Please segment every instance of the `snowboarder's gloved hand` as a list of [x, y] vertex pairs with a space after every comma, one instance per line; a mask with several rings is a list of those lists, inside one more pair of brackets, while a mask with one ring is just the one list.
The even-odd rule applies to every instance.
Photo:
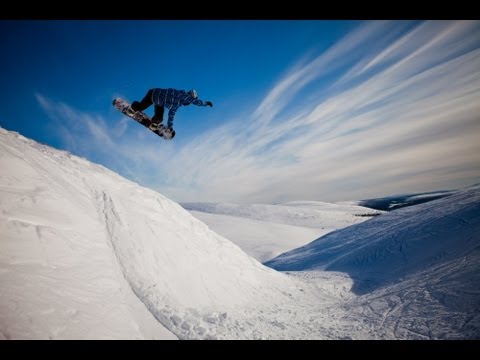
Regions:
[[213, 107], [213, 103], [210, 101], [205, 101], [207, 107], [208, 106]]
[[171, 134], [171, 138], [172, 140], [175, 136], [175, 132], [173, 128], [174, 127], [168, 127], [168, 129]]

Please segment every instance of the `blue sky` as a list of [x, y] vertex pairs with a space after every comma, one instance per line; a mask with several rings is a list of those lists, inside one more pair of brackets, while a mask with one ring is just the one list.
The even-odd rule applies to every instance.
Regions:
[[[340, 201], [401, 193], [463, 187], [480, 181], [480, 119], [480, 21], [253, 21], [215, 20], [209, 21], [143, 20], [139, 21], [0, 21], [0, 44], [5, 51], [0, 59], [2, 71], [0, 125], [35, 140], [73, 153], [105, 166], [136, 182], [152, 188], [177, 201], [278, 202], [292, 200]], [[116, 111], [111, 105], [112, 97], [120, 96], [130, 101], [141, 98], [151, 87], [196, 88], [200, 98], [214, 102], [213, 108], [191, 106], [180, 108], [175, 119], [176, 138], [170, 142], [164, 141]]]

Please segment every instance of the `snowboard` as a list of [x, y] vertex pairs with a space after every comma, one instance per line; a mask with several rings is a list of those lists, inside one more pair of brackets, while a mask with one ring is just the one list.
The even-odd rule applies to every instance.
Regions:
[[158, 129], [154, 130], [150, 128], [152, 122], [150, 117], [143, 112], [139, 111], [135, 112], [128, 111], [129, 109], [130, 103], [120, 98], [115, 98], [112, 103], [114, 107], [120, 111], [127, 116], [131, 118], [145, 127], [165, 140], [171, 140], [175, 135], [175, 131], [172, 132], [166, 127], [162, 124]]

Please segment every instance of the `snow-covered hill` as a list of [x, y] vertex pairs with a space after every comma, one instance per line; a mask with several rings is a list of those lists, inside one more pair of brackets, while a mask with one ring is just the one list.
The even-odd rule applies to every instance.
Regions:
[[215, 329], [219, 323], [228, 323], [225, 318], [231, 309], [275, 297], [284, 297], [280, 291], [293, 284], [288, 277], [262, 265], [248, 256], [235, 245], [215, 233], [177, 204], [151, 190], [139, 186], [102, 167], [67, 153], [37, 143], [0, 128], [0, 210], [1, 251], [0, 256], [0, 281], [2, 290], [0, 297], [0, 333], [5, 338], [172, 338], [164, 326], [182, 338], [228, 337], [228, 330], [223, 334]]
[[[352, 291], [363, 296], [356, 298], [352, 313], [360, 312], [375, 317], [381, 312], [386, 317], [381, 321], [383, 333], [392, 332], [391, 337], [402, 337], [414, 332], [420, 338], [442, 337], [461, 338], [452, 328], [471, 338], [478, 338], [480, 334], [480, 247], [480, 186], [476, 185], [453, 193], [446, 197], [419, 205], [400, 209], [357, 225], [333, 232], [301, 248], [286, 253], [265, 264], [279, 270], [298, 271], [315, 270], [336, 271], [348, 274], [354, 281]], [[393, 328], [384, 327], [387, 321]]]
[[340, 205], [314, 201], [294, 201], [285, 203], [273, 205], [260, 204], [246, 205], [223, 203], [181, 203], [193, 215], [205, 223], [213, 230], [240, 246], [246, 253], [262, 262], [269, 260], [282, 253], [304, 245], [332, 231], [365, 221], [371, 216], [377, 215], [383, 212], [359, 206], [351, 205]]
[[276, 223], [315, 228], [331, 228], [335, 229], [344, 226], [348, 226], [357, 222], [363, 222], [357, 215], [366, 214], [376, 214], [381, 213], [380, 211], [353, 205], [340, 205], [314, 201], [298, 201], [274, 205], [258, 204], [248, 205], [221, 203], [182, 203], [181, 205], [188, 210], [207, 213], [235, 216]]
[[280, 270], [307, 270], [317, 268], [346, 272], [370, 282], [383, 283], [393, 281], [438, 263], [471, 254], [480, 243], [480, 237], [476, 232], [480, 227], [480, 185], [454, 193], [448, 197], [423, 204], [397, 210], [372, 219], [367, 222], [333, 232], [303, 247], [284, 254], [269, 262], [268, 265]]
[[[0, 339], [173, 339], [265, 339], [433, 339], [480, 338], [480, 311], [479, 274], [480, 186], [462, 190], [442, 199], [381, 215], [355, 225], [334, 231], [306, 246], [283, 255], [270, 262], [271, 266], [289, 271], [279, 272], [265, 266], [245, 253], [236, 245], [211, 230], [182, 207], [158, 193], [127, 180], [105, 168], [63, 151], [56, 150], [0, 128]], [[268, 221], [279, 233], [303, 221], [302, 228], [314, 230], [315, 217], [328, 220], [328, 214], [316, 215], [310, 211], [324, 210], [328, 204], [303, 202], [246, 208], [244, 221]], [[221, 225], [242, 234], [240, 227], [252, 225], [238, 221], [239, 211], [235, 209], [235, 220]], [[331, 216], [332, 227], [345, 219], [345, 209]], [[228, 216], [222, 209], [223, 221]]]

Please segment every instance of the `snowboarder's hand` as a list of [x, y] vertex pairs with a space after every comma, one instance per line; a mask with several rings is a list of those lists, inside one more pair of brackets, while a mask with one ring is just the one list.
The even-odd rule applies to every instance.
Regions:
[[213, 103], [210, 101], [206, 101], [205, 104], [206, 102], [206, 106], [208, 106], [213, 107]]

